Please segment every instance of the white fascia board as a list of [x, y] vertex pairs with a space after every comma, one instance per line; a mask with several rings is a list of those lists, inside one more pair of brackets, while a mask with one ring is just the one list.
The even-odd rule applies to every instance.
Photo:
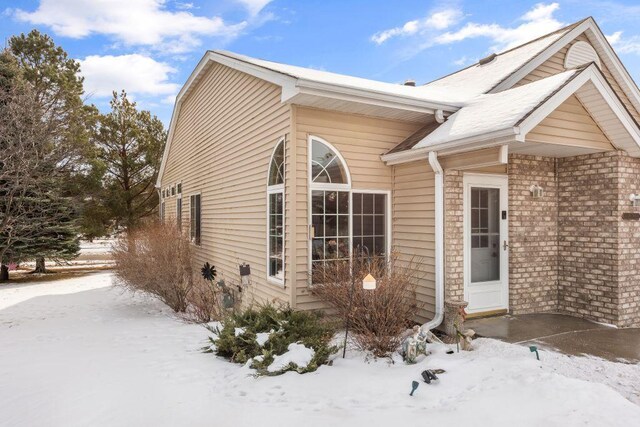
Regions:
[[446, 104], [438, 102], [400, 95], [371, 90], [329, 84], [303, 79], [298, 79], [296, 86], [301, 93], [337, 99], [393, 108], [435, 114], [435, 110], [442, 110], [449, 113], [453, 113], [460, 109], [462, 105], [456, 104]]
[[598, 26], [594, 23], [590, 28], [592, 34], [596, 39], [606, 53], [615, 70], [620, 77], [623, 83], [629, 90], [631, 97], [631, 101], [636, 109], [640, 110], [640, 90], [626, 69]]
[[524, 120], [520, 124], [520, 133], [523, 137], [528, 133], [568, 98], [581, 88], [585, 84], [589, 82], [593, 83], [604, 99], [630, 135], [640, 148], [640, 130], [631, 116], [612, 89], [599, 69], [593, 64], [580, 73], [556, 93], [540, 106]]
[[524, 65], [510, 76], [504, 80], [487, 93], [497, 93], [511, 88], [529, 74], [541, 65], [563, 47], [582, 33], [592, 25], [592, 19], [590, 18], [576, 27], [550, 45], [535, 57]]
[[492, 89], [489, 93], [494, 93], [503, 91], [509, 89], [541, 65], [555, 54], [563, 47], [584, 32], [590, 29], [590, 34], [594, 36], [597, 42], [607, 55], [608, 62], [613, 65], [615, 72], [619, 75], [623, 85], [627, 87], [631, 96], [631, 101], [638, 110], [640, 110], [640, 90], [633, 80], [606, 38], [593, 19], [591, 17], [563, 36], [509, 77]]
[[430, 151], [438, 152], [439, 155], [448, 155], [455, 154], [503, 145], [514, 142], [521, 142], [524, 140], [520, 136], [520, 131], [519, 127], [511, 127], [502, 130], [451, 141], [419, 148], [415, 148], [396, 153], [386, 154], [381, 156], [381, 160], [388, 165], [392, 165], [406, 163], [418, 160], [428, 159]]

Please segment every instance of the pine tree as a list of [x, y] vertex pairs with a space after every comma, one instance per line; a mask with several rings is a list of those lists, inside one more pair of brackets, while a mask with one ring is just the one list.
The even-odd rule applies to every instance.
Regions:
[[[47, 126], [47, 133], [51, 152], [56, 152], [55, 158], [57, 162], [47, 179], [47, 183], [37, 189], [41, 193], [33, 194], [31, 200], [51, 204], [50, 213], [58, 222], [47, 221], [45, 217], [40, 223], [37, 237], [19, 245], [21, 258], [25, 258], [29, 255], [36, 259], [36, 272], [45, 272], [44, 258], [67, 259], [77, 254], [78, 248], [77, 236], [79, 231], [78, 222], [81, 210], [72, 207], [82, 206], [84, 181], [90, 176], [91, 164], [85, 160], [90, 157], [87, 126], [96, 108], [84, 106], [82, 98], [83, 92], [83, 79], [79, 75], [79, 64], [68, 56], [64, 49], [56, 45], [50, 37], [33, 29], [29, 34], [11, 37], [7, 54], [11, 55], [17, 65], [18, 72], [13, 74], [13, 67], [8, 72], [0, 73], [0, 84], [2, 84], [2, 75], [7, 74], [3, 81], [19, 78], [29, 84], [31, 93], [40, 109], [41, 119]], [[73, 181], [78, 182], [77, 186], [67, 185]]]
[[[0, 161], [0, 264], [4, 265], [0, 272], [0, 281], [9, 279], [6, 264], [32, 258], [38, 254], [65, 259], [76, 255], [78, 250], [77, 233], [74, 229], [75, 220], [72, 200], [61, 195], [60, 187], [63, 183], [59, 165], [66, 157], [66, 152], [57, 143], [48, 123], [44, 118], [42, 107], [35, 96], [32, 86], [17, 74], [10, 82], [0, 88], [0, 150], [3, 154]], [[2, 57], [0, 75], [7, 75], [12, 62]]]
[[136, 103], [129, 100], [124, 90], [119, 94], [114, 91], [111, 103], [111, 111], [107, 114], [100, 115], [91, 136], [91, 140], [97, 152], [98, 159], [102, 162], [106, 170], [103, 193], [104, 205], [110, 211], [110, 215], [115, 221], [117, 227], [134, 228], [145, 218], [154, 213], [159, 203], [157, 192], [154, 188], [167, 135], [161, 121], [147, 111], [139, 111], [136, 107]]

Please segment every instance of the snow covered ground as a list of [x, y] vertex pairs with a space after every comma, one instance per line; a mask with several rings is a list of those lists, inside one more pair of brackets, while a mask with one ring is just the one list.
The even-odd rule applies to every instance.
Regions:
[[[351, 350], [347, 359], [336, 358], [332, 366], [324, 366], [312, 374], [289, 373], [278, 377], [253, 378], [251, 370], [200, 352], [208, 333], [202, 326], [184, 323], [157, 301], [141, 295], [133, 296], [111, 286], [111, 274], [103, 272], [84, 277], [26, 285], [0, 286], [0, 426], [131, 426], [154, 425], [225, 426], [354, 425], [384, 426], [393, 425], [451, 425], [458, 422], [468, 425], [627, 425], [640, 418], [640, 367], [541, 351], [541, 363], [527, 348], [489, 340], [476, 340], [477, 351], [448, 355], [443, 347], [430, 348], [435, 353], [413, 366], [385, 361], [367, 362], [361, 354]], [[412, 380], [420, 381], [420, 371], [429, 368], [445, 368], [437, 385], [421, 383], [413, 398], [409, 396]]]

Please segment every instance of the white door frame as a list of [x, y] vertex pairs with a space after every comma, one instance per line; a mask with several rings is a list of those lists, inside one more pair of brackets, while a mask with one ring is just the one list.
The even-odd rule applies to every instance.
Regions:
[[[509, 309], [509, 265], [508, 232], [509, 215], [508, 208], [508, 176], [500, 174], [485, 174], [463, 173], [463, 246], [464, 250], [463, 259], [464, 266], [463, 275], [465, 301], [469, 302], [468, 313], [475, 313]], [[496, 281], [476, 283], [471, 286], [471, 242], [470, 235], [471, 231], [469, 214], [471, 187], [494, 188], [500, 189], [500, 243], [499, 247], [500, 255], [500, 280]], [[500, 289], [499, 298], [495, 299], [493, 303], [477, 307], [473, 307], [473, 291], [482, 292], [483, 289]], [[508, 215], [502, 220], [503, 211]]]

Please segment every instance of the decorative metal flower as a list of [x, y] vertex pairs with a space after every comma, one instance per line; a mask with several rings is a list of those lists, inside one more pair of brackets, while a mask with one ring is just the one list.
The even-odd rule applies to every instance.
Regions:
[[211, 282], [216, 278], [217, 272], [215, 268], [215, 266], [211, 265], [207, 262], [206, 262], [201, 270], [201, 271], [203, 278]]

